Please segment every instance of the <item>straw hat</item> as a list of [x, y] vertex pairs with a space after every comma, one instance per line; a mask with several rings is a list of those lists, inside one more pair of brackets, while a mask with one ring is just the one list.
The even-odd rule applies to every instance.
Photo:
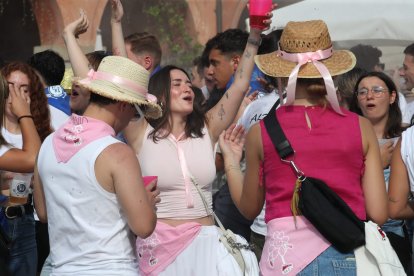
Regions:
[[70, 94], [72, 90], [72, 81], [74, 76], [72, 68], [66, 68], [64, 74], [64, 76], [62, 80], [60, 85], [61, 85], [68, 94]]
[[[322, 20], [312, 20], [314, 21], [294, 22], [288, 22], [282, 33], [279, 44], [280, 50], [289, 53], [300, 53], [315, 52], [319, 50], [326, 50], [333, 46], [331, 40], [327, 26]], [[255, 61], [257, 65], [265, 74], [276, 77], [289, 77], [292, 71], [296, 67], [297, 63], [282, 58], [282, 54], [279, 50], [268, 54], [260, 55], [255, 56]], [[319, 61], [325, 65], [331, 76], [342, 74], [352, 69], [356, 63], [356, 58], [350, 51], [344, 50], [333, 51], [331, 57]], [[298, 78], [321, 78], [321, 74], [312, 62], [308, 62], [300, 67], [298, 74]]]
[[119, 101], [138, 105], [141, 107], [145, 117], [155, 119], [160, 117], [162, 113], [160, 106], [157, 104], [157, 100], [155, 96], [148, 93], [149, 72], [144, 68], [138, 64], [126, 58], [118, 56], [106, 56], [101, 62], [96, 73], [93, 69], [88, 73], [88, 77], [85, 79], [74, 81], [82, 87], [88, 89], [90, 92], [98, 94], [104, 97]]

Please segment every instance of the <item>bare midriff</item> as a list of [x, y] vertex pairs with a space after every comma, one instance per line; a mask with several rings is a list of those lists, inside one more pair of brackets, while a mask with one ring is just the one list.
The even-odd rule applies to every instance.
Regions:
[[191, 219], [172, 219], [162, 218], [158, 218], [159, 221], [167, 224], [174, 227], [179, 225], [191, 222], [194, 222], [199, 223], [204, 226], [209, 226], [214, 225], [214, 221], [212, 216], [206, 216], [206, 217]]

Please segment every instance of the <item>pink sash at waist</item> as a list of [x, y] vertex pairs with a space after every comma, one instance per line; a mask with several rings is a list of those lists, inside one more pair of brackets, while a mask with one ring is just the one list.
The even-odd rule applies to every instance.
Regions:
[[142, 275], [154, 276], [157, 275], [168, 267], [183, 250], [191, 243], [201, 230], [201, 224], [192, 222], [179, 225], [174, 227], [162, 222], [158, 221], [156, 227], [153, 233], [148, 238], [144, 239], [137, 237], [136, 244], [136, 248], [139, 266], [139, 269]]
[[319, 255], [331, 245], [313, 226], [308, 220], [302, 216], [296, 216], [296, 225], [293, 217], [286, 217], [274, 219], [268, 222], [267, 227], [267, 233], [260, 263], [260, 268], [262, 275], [266, 276], [271, 275], [295, 275], [301, 271]]

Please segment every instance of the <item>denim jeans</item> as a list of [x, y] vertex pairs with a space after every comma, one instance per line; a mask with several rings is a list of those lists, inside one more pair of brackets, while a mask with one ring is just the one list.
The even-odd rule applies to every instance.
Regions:
[[8, 265], [10, 273], [14, 276], [36, 276], [37, 256], [37, 251], [35, 235], [35, 223], [33, 214], [27, 214], [21, 217], [7, 220], [8, 224], [8, 233], [13, 242], [10, 254], [9, 264]]
[[395, 220], [389, 219], [388, 221], [381, 226], [382, 230], [387, 233], [391, 232], [401, 237], [405, 237], [403, 226], [404, 224], [402, 220]]
[[332, 246], [323, 252], [314, 260], [299, 273], [296, 275], [303, 276], [322, 276], [326, 275], [345, 276], [356, 276], [356, 264], [355, 257], [353, 252], [344, 254], [339, 252]]

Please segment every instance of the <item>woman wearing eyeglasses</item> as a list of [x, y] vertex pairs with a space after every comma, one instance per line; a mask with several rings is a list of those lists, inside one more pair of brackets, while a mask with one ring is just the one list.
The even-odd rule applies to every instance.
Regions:
[[[402, 118], [396, 86], [390, 77], [384, 73], [380, 72], [370, 72], [362, 75], [355, 84], [355, 92], [352, 99], [350, 110], [355, 112], [367, 118], [373, 126], [379, 143], [381, 155], [381, 159], [384, 170], [384, 175], [387, 191], [390, 175], [390, 168], [391, 156], [394, 150], [395, 145], [403, 130], [402, 123]], [[395, 220], [389, 219], [382, 227], [387, 234], [391, 243], [407, 273], [410, 266], [411, 258], [411, 250], [404, 220]]]

